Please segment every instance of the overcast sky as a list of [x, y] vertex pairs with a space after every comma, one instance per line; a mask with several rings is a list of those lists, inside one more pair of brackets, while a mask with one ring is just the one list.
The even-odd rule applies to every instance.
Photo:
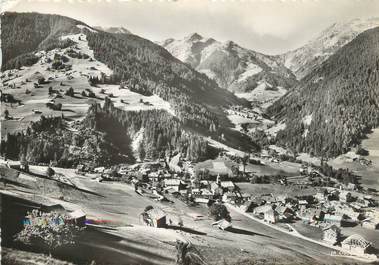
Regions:
[[141, 1], [133, 0], [30, 0], [8, 0], [12, 3], [7, 6], [8, 10], [21, 12], [32, 11], [65, 15], [82, 21], [92, 26], [123, 26], [136, 34], [154, 41], [169, 38], [182, 38], [194, 32], [222, 41], [232, 40], [245, 47], [269, 54], [281, 53], [301, 46], [324, 29], [335, 22], [350, 20], [356, 18], [374, 17], [379, 15], [379, 0], [223, 0], [179, 0], [175, 1], [145, 0]]

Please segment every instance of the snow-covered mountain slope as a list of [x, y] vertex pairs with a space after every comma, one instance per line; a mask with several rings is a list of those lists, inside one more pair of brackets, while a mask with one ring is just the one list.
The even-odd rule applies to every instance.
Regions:
[[278, 144], [301, 152], [312, 153], [319, 156], [330, 157], [345, 153], [352, 147], [359, 145], [360, 141], [366, 134], [379, 125], [379, 98], [378, 94], [379, 80], [379, 27], [375, 27], [360, 34], [350, 42], [339, 49], [318, 67], [300, 81], [299, 85], [275, 103], [268, 109], [266, 114], [275, 118], [278, 123], [282, 122], [286, 124], [286, 128], [278, 133], [277, 140]]
[[311, 40], [305, 45], [297, 49], [288, 52], [280, 56], [281, 60], [287, 68], [291, 69], [298, 79], [302, 78], [319, 66], [340, 48], [354, 39], [359, 34], [368, 29], [379, 26], [379, 18], [371, 18], [369, 19], [356, 19], [346, 22], [335, 23], [320, 33], [316, 38]]
[[215, 80], [220, 86], [229, 90], [246, 95], [258, 87], [260, 83], [264, 82], [273, 87], [283, 87], [288, 89], [296, 84], [295, 76], [282, 63], [278, 62], [276, 57], [262, 54], [242, 47], [232, 41], [228, 41], [223, 43], [211, 38], [206, 38], [196, 33], [194, 33], [180, 40], [168, 39], [159, 43], [162, 46], [178, 59], [190, 65], [197, 70], [205, 74], [210, 78]]
[[[84, 30], [89, 30], [96, 34], [97, 31], [82, 25], [75, 25], [82, 32], [61, 36], [62, 40], [72, 40], [72, 46], [65, 48], [56, 48], [48, 51], [42, 50], [33, 54], [39, 59], [35, 64], [28, 66], [23, 66], [18, 69], [12, 69], [3, 71], [1, 76], [2, 82], [0, 86], [2, 93], [11, 95], [20, 102], [18, 105], [6, 103], [1, 104], [2, 113], [6, 108], [15, 119], [7, 121], [15, 126], [4, 126], [2, 133], [7, 132], [13, 133], [14, 127], [25, 128], [21, 124], [39, 120], [41, 115], [48, 116], [63, 116], [73, 119], [81, 119], [85, 116], [90, 105], [95, 102], [103, 104], [106, 96], [110, 97], [116, 107], [125, 111], [135, 111], [164, 110], [175, 117], [175, 113], [170, 103], [155, 95], [145, 96], [127, 89], [119, 89], [119, 85], [106, 84], [90, 85], [87, 78], [92, 77], [112, 76], [113, 72], [107, 65], [95, 59], [94, 52], [89, 46]], [[54, 69], [53, 65], [57, 58], [64, 58], [66, 67], [61, 69]], [[46, 105], [48, 103], [62, 104], [62, 110], [53, 110]], [[39, 78], [45, 78], [45, 84], [36, 85]], [[65, 95], [69, 88], [73, 89], [74, 96]], [[87, 96], [90, 91], [94, 94], [91, 97]]]
[[133, 34], [129, 30], [123, 27], [105, 27], [98, 26], [94, 27], [95, 29], [103, 31], [110, 33], [121, 34]]

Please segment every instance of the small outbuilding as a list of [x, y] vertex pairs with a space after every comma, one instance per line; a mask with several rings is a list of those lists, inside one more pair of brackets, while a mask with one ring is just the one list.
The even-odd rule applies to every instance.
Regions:
[[85, 226], [86, 218], [86, 214], [80, 209], [78, 209], [74, 211], [69, 213], [69, 215], [74, 224], [80, 227], [84, 227]]
[[149, 217], [152, 223], [150, 224], [153, 226], [158, 228], [162, 227], [166, 227], [166, 213], [162, 210], [158, 208], [153, 208], [146, 212], [146, 213]]
[[217, 225], [219, 229], [224, 230], [226, 230], [232, 227], [232, 226], [231, 222], [226, 221], [228, 220], [222, 219], [220, 220], [215, 222], [211, 225]]
[[372, 218], [368, 218], [362, 221], [362, 227], [369, 229], [375, 230], [379, 228], [379, 220], [377, 219]]

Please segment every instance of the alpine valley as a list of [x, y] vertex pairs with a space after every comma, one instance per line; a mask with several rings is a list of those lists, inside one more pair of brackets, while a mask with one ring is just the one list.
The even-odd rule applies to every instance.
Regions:
[[1, 15], [1, 98], [0, 193], [2, 243], [4, 264], [231, 264], [352, 264], [378, 263], [379, 243], [378, 225], [379, 221], [379, 18], [357, 19], [334, 23], [304, 45], [282, 54], [269, 55], [243, 47], [234, 41], [219, 41], [210, 36], [185, 32], [180, 39], [150, 40], [137, 35], [129, 24], [114, 28], [88, 24], [65, 16], [49, 14], [6, 12]]

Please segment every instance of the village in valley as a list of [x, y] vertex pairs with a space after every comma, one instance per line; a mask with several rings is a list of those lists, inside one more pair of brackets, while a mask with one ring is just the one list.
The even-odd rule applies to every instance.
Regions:
[[[99, 264], [199, 265], [214, 264], [241, 265], [258, 264], [362, 264], [379, 262], [379, 190], [377, 174], [379, 166], [379, 129], [366, 130], [364, 139], [342, 149], [332, 139], [333, 149], [318, 153], [322, 135], [311, 144], [307, 137], [317, 116], [312, 113], [301, 117], [299, 128], [304, 130], [297, 143], [283, 144], [277, 136], [286, 129], [291, 119], [281, 119], [268, 115], [268, 108], [285, 96], [290, 88], [280, 85], [283, 80], [273, 74], [284, 73], [292, 86], [295, 76], [272, 56], [260, 61], [261, 54], [241, 52], [242, 48], [230, 42], [217, 47], [227, 50], [216, 55], [240, 52], [238, 56], [249, 55], [242, 64], [249, 69], [233, 84], [240, 86], [250, 84], [244, 93], [220, 88], [217, 83], [178, 60], [157, 44], [128, 33], [109, 33], [65, 17], [63, 25], [70, 25], [68, 32], [57, 35], [48, 48], [25, 54], [28, 65], [21, 65], [21, 60], [10, 61], [15, 67], [2, 71], [0, 84], [1, 114], [0, 198], [2, 231], [1, 243], [9, 264], [17, 264], [18, 257], [28, 260], [28, 255], [37, 260], [34, 264]], [[117, 46], [105, 49], [109, 43], [130, 49], [126, 52]], [[340, 138], [353, 135], [343, 131]], [[33, 255], [43, 255], [43, 263]], [[262, 75], [262, 80], [255, 80], [255, 75]]]
[[[1, 167], [2, 180], [5, 188], [2, 192], [4, 196], [20, 196], [19, 190], [10, 187], [19, 180], [24, 183], [37, 178], [47, 178], [68, 186], [77, 189], [78, 178], [85, 178], [98, 187], [112, 183], [128, 186], [135, 194], [155, 203], [154, 207], [149, 205], [136, 217], [140, 224], [166, 230], [169, 226], [180, 227], [191, 225], [183, 222], [182, 217], [164, 211], [167, 205], [172, 205], [185, 212], [191, 210], [192, 214], [184, 214], [195, 222], [201, 222], [210, 217], [209, 226], [226, 232], [233, 229], [235, 222], [228, 212], [235, 212], [272, 229], [277, 230], [291, 237], [296, 237], [329, 248], [331, 256], [353, 258], [358, 261], [377, 261], [377, 253], [379, 218], [377, 195], [374, 189], [363, 187], [354, 180], [346, 177], [331, 178], [323, 173], [322, 167], [299, 161], [294, 162], [282, 161], [280, 155], [273, 150], [254, 155], [245, 153], [241, 156], [241, 152], [236, 154], [226, 149], [215, 159], [197, 163], [186, 160], [182, 153], [170, 154], [156, 161], [146, 160], [130, 165], [122, 164], [109, 167], [90, 168], [82, 164], [69, 171], [51, 166], [33, 166], [24, 161], [19, 162], [3, 160]], [[110, 225], [89, 217], [79, 204], [69, 213], [75, 221], [80, 220], [81, 225]], [[212, 215], [212, 206], [225, 206], [226, 211]], [[273, 169], [282, 164], [285, 169], [289, 164], [293, 167], [290, 173]], [[67, 199], [60, 196], [57, 205], [68, 203]], [[262, 168], [271, 169], [273, 174], [266, 173]], [[56, 209], [50, 203], [51, 209]]]
[[[240, 157], [223, 152], [218, 159], [193, 164], [182, 158], [181, 154], [154, 162], [146, 162], [126, 167], [120, 167], [117, 172], [103, 168], [95, 168], [94, 171], [99, 174], [97, 181], [123, 181], [134, 186], [136, 192], [144, 196], [156, 196], [155, 200], [162, 201], [166, 200], [171, 202], [171, 198], [179, 199], [189, 205], [199, 204], [208, 207], [215, 203], [223, 204], [263, 222], [272, 227], [287, 231], [293, 236], [300, 236], [319, 243], [328, 245], [341, 252], [354, 256], [376, 260], [375, 242], [371, 242], [364, 237], [379, 228], [379, 213], [377, 197], [376, 193], [371, 190], [350, 182], [344, 183], [326, 176], [315, 167], [305, 163], [300, 166], [299, 176], [290, 177], [280, 176], [257, 175], [254, 170], [246, 171], [246, 165], [265, 163], [256, 158]], [[226, 218], [212, 223], [224, 231], [233, 226], [233, 221]], [[262, 193], [259, 189], [259, 185], [275, 185], [283, 191], [272, 193]], [[274, 154], [264, 158], [274, 160], [280, 163], [280, 157]], [[159, 227], [159, 221], [154, 219], [154, 225]], [[362, 227], [355, 231], [352, 227]], [[85, 174], [80, 168], [79, 173]], [[164, 214], [158, 217], [163, 218]]]

